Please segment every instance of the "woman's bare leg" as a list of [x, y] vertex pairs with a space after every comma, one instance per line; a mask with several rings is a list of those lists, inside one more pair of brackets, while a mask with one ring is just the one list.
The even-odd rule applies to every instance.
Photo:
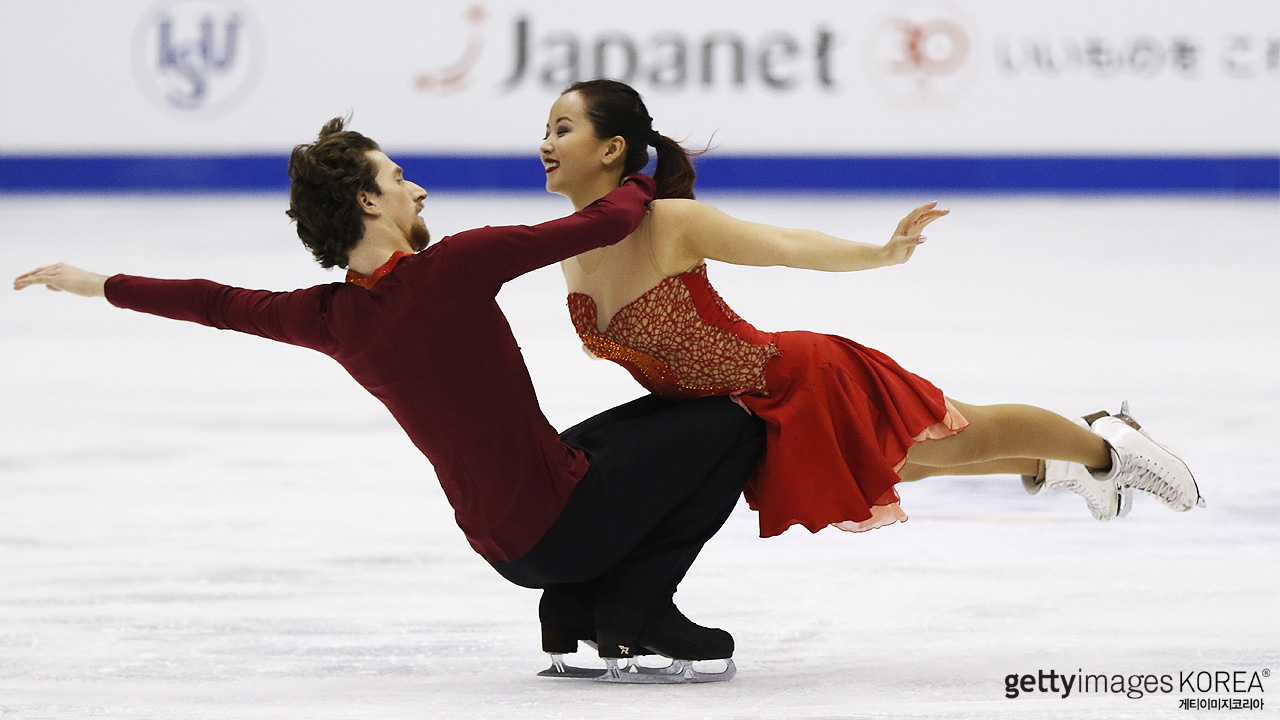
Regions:
[[960, 465], [937, 467], [917, 464], [908, 462], [898, 473], [902, 481], [909, 482], [937, 476], [1006, 475], [1024, 475], [1035, 476], [1040, 473], [1041, 461], [1033, 458], [1006, 458], [997, 460]]
[[[1106, 470], [1111, 464], [1109, 447], [1101, 438], [1064, 417], [1043, 409], [1027, 405], [1002, 405], [974, 406], [950, 400], [971, 424], [962, 433], [942, 439], [914, 444], [908, 451], [907, 460], [909, 464], [940, 468], [950, 468], [1007, 459], [1032, 459], [1059, 460], [1080, 463], [1092, 469]], [[933, 474], [946, 474], [940, 471]]]

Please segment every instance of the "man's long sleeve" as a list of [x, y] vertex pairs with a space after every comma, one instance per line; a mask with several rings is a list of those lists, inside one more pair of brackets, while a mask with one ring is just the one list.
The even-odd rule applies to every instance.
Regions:
[[205, 280], [172, 280], [116, 275], [107, 280], [104, 293], [109, 302], [118, 307], [221, 329], [229, 329], [322, 351], [330, 342], [324, 327], [324, 296], [332, 291], [332, 286], [322, 286], [290, 292], [274, 292], [236, 288]]

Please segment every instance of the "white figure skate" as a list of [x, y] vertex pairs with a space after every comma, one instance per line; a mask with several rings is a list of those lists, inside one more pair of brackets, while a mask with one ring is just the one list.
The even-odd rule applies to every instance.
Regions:
[[[1046, 490], [1069, 490], [1081, 496], [1085, 501], [1093, 517], [1100, 521], [1107, 521], [1115, 517], [1123, 517], [1129, 513], [1130, 505], [1112, 472], [1094, 473], [1082, 464], [1066, 461], [1044, 460], [1044, 477], [1022, 475], [1023, 488], [1031, 495], [1037, 495]], [[1088, 418], [1079, 418], [1072, 421], [1084, 429], [1090, 429]]]
[[1169, 450], [1153, 440], [1129, 414], [1129, 408], [1126, 400], [1118, 414], [1101, 417], [1092, 423], [1091, 430], [1105, 440], [1111, 447], [1113, 463], [1112, 474], [1125, 494], [1131, 493], [1131, 489], [1138, 489], [1154, 496], [1174, 511], [1186, 511], [1206, 504], [1187, 465]]

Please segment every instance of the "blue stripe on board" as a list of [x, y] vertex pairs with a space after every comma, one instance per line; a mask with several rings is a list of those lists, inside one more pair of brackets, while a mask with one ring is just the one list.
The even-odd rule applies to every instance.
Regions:
[[[1052, 193], [1057, 192], [1127, 193], [1134, 192], [1280, 192], [1280, 156], [1152, 157], [1047, 156], [816, 157], [812, 156], [720, 156], [700, 158], [698, 188], [712, 190], [882, 191], [933, 190]], [[0, 156], [0, 192], [203, 192], [282, 191], [288, 187], [285, 155], [60, 155], [56, 156]], [[530, 156], [395, 155], [410, 179], [432, 190], [539, 190], [543, 184], [540, 164]]]

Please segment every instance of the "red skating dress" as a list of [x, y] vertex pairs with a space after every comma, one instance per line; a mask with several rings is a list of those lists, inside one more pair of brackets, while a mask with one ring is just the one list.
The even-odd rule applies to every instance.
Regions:
[[751, 508], [758, 511], [762, 538], [779, 534], [796, 523], [816, 532], [829, 524], [855, 533], [907, 520], [894, 487], [911, 443], [950, 436], [962, 430], [968, 423], [933, 384], [905, 370], [882, 353], [837, 336], [802, 331], [770, 333], [757, 330], [732, 311], [708, 282], [704, 263], [689, 272], [666, 279], [618, 311], [601, 332], [594, 299], [582, 293], [570, 293], [567, 303], [577, 332], [590, 353], [624, 366], [649, 392], [670, 397], [729, 395], [765, 421], [767, 442], [764, 456], [743, 492]]

